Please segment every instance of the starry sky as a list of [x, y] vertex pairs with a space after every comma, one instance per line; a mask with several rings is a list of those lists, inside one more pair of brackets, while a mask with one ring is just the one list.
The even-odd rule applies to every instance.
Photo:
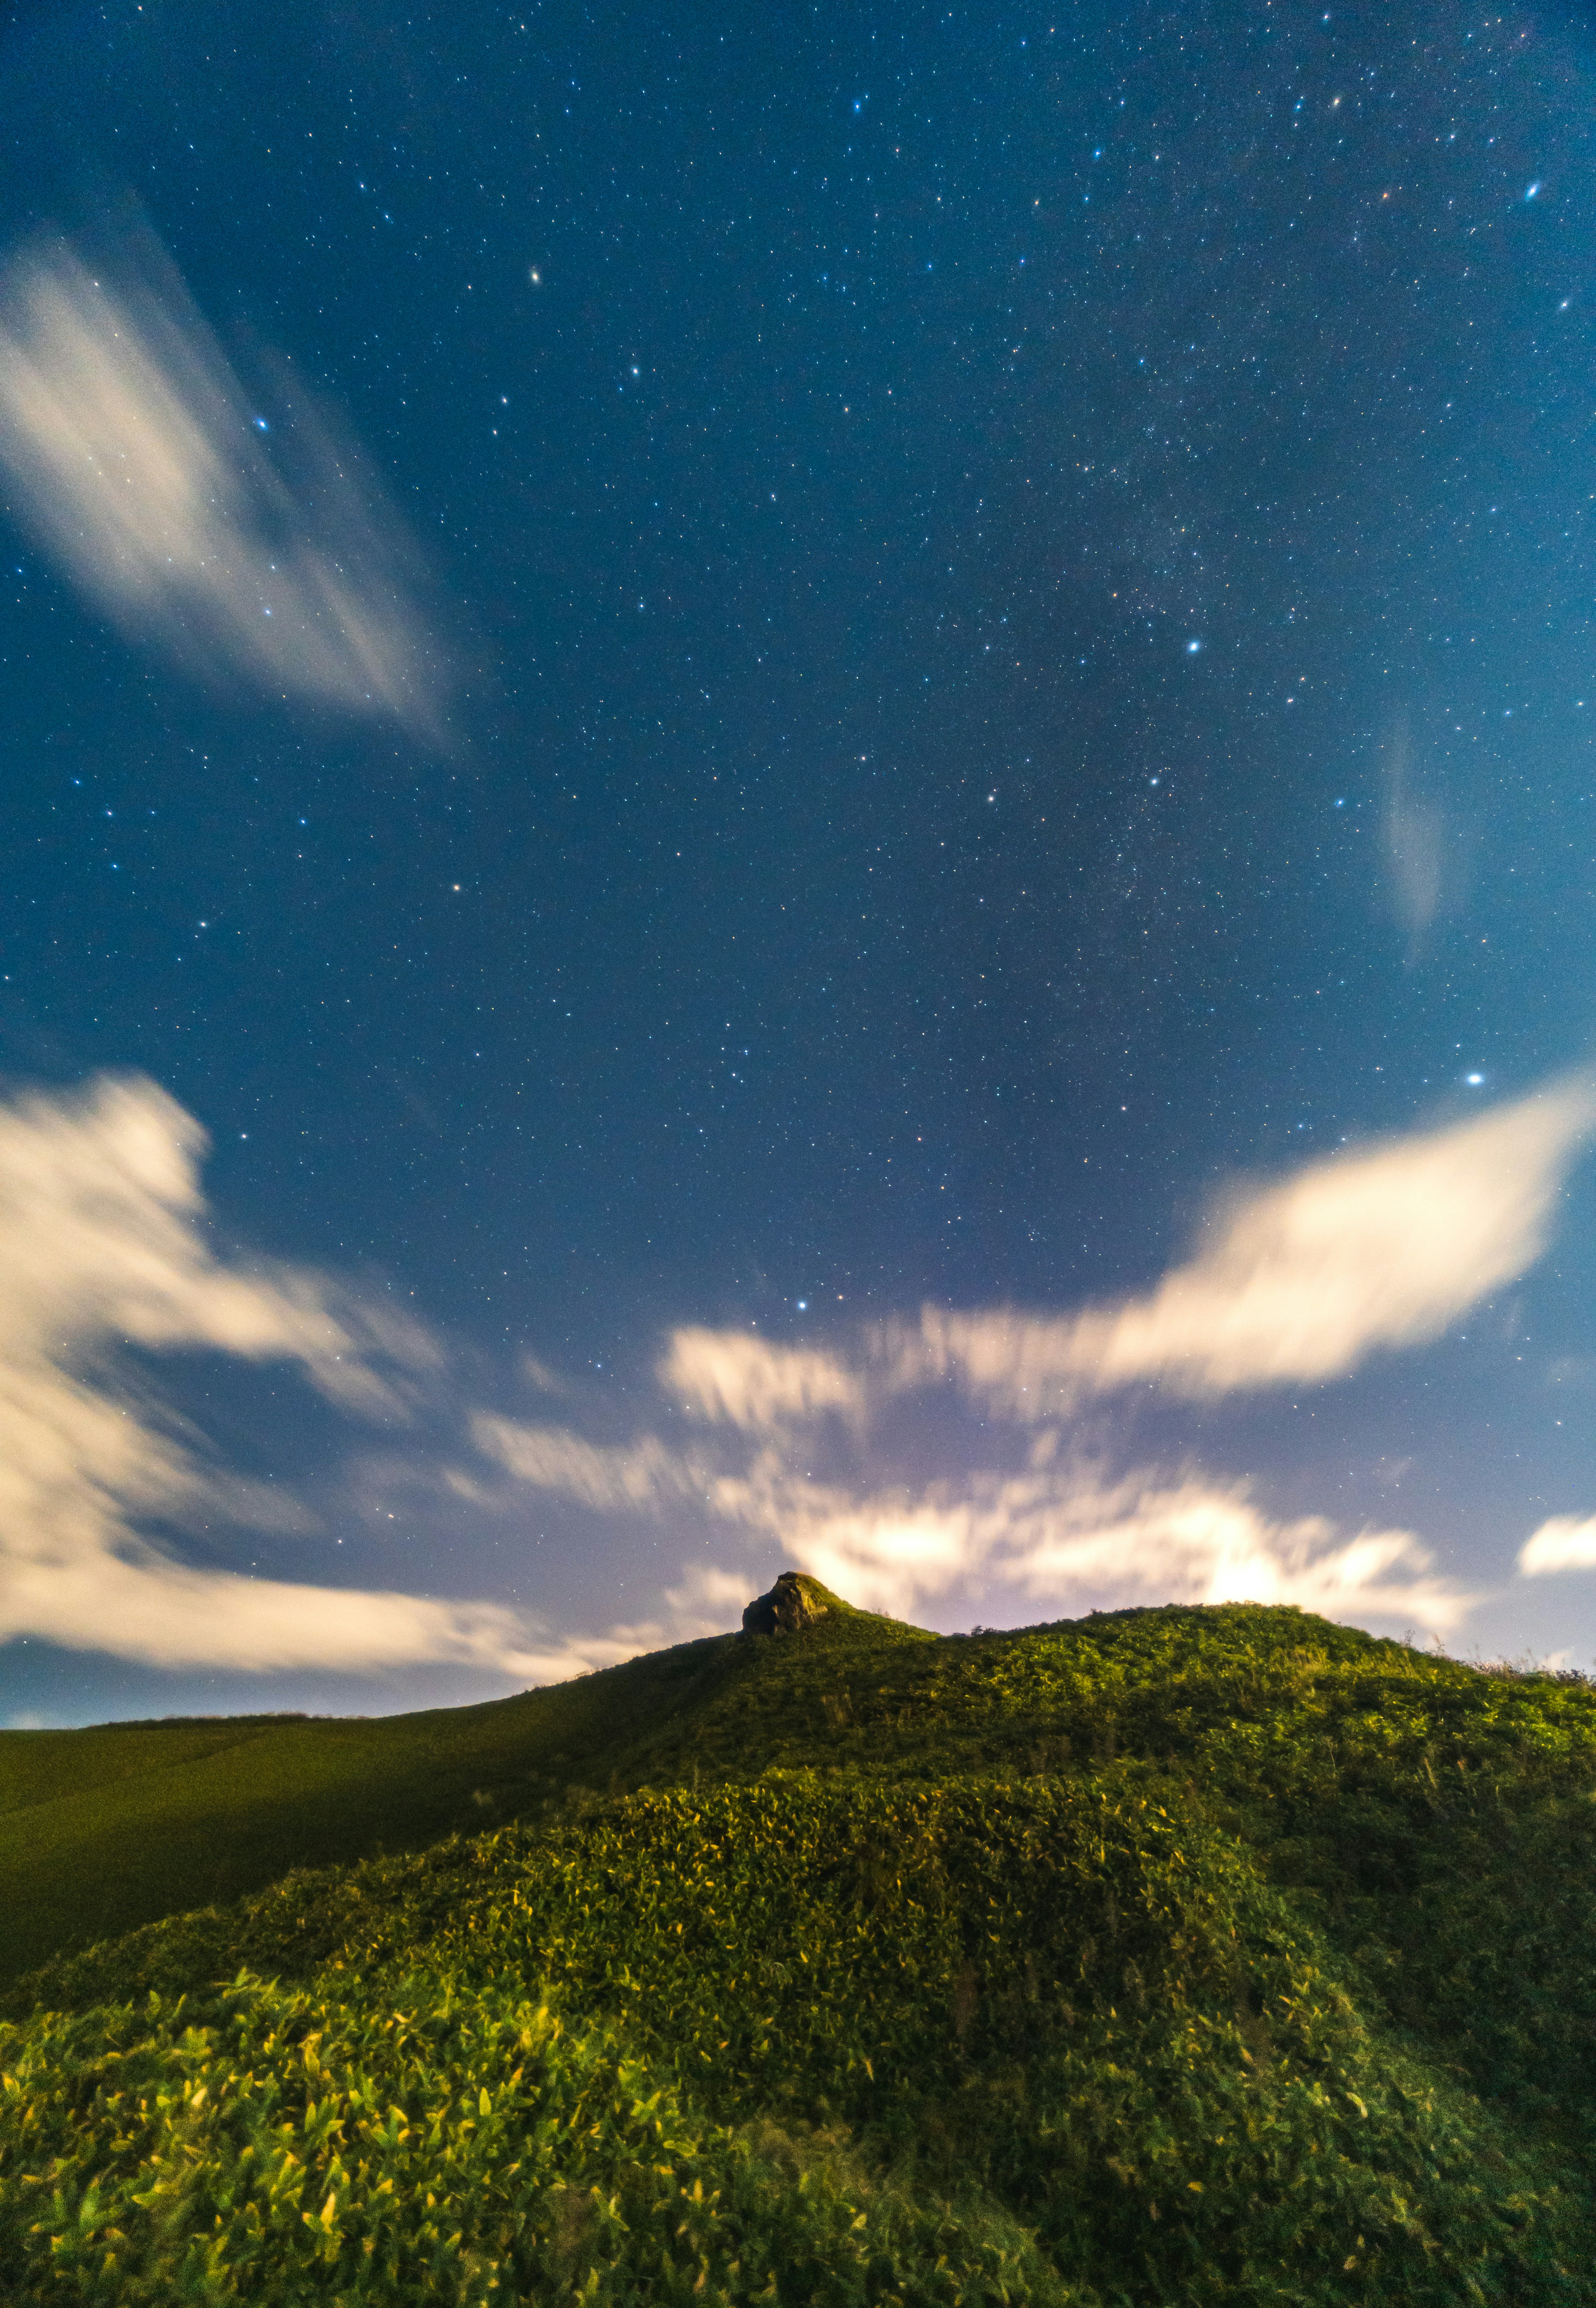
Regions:
[[1031, 7], [391, 6], [386, 0], [41, 4], [0, 17], [0, 1722], [290, 1707], [371, 1712], [494, 1695], [724, 1625], [788, 1564], [923, 1625], [1020, 1624], [1134, 1601], [1280, 1599], [1473, 1657], [1596, 1658], [1596, 781], [1595, 35], [1574, 8]]

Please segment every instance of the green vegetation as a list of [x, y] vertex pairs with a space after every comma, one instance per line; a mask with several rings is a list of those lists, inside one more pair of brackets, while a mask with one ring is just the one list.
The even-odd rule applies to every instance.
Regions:
[[105, 1939], [187, 1906], [233, 1899], [275, 1880], [294, 1865], [323, 1864], [408, 1848], [534, 1811], [569, 1787], [628, 1783], [637, 1726], [662, 1735], [727, 1639], [656, 1655], [598, 1676], [497, 1703], [376, 1720], [268, 1718], [116, 1725], [76, 1731], [0, 1732], [0, 1881], [23, 1886], [0, 1946], [0, 1981], [16, 1976], [58, 1951]]
[[[51, 1959], [12, 1987], [0, 2039], [0, 2296], [20, 2303], [315, 2303], [705, 2302], [1179, 2304], [1596, 2303], [1596, 1692], [1576, 1678], [1483, 1673], [1283, 1609], [1126, 1612], [1007, 1635], [944, 1639], [841, 1610], [796, 1636], [716, 1639], [497, 1707], [369, 1724], [189, 1725], [11, 1737], [79, 1743], [107, 1758], [97, 1778], [34, 1744], [12, 1779], [13, 1882], [34, 1820], [48, 1915], [66, 1913], [58, 1805], [160, 1821], [166, 1863], [124, 1873], [119, 1919], [151, 1918], [93, 1947], [57, 1924]], [[295, 1872], [232, 1905], [203, 1905], [231, 1787], [256, 1882], [279, 1854], [388, 1853]], [[430, 1843], [470, 1806], [501, 1823]]]

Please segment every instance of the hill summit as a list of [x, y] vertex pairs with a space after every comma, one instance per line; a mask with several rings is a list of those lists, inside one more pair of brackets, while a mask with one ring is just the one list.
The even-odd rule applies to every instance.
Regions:
[[[44, 1963], [13, 1985], [0, 2039], [0, 2295], [25, 2304], [307, 2303], [526, 2303], [1059, 2304], [1059, 2308], [1596, 2303], [1596, 1692], [1580, 1677], [1481, 1671], [1281, 1607], [1160, 1608], [946, 1639], [855, 1609], [795, 1572], [750, 1606], [749, 1628], [492, 1706], [368, 1723], [260, 1721], [0, 1735], [13, 1911]], [[85, 1944], [116, 1905], [133, 1929]]]
[[743, 1632], [763, 1635], [801, 1632], [829, 1615], [853, 1615], [854, 1608], [809, 1575], [789, 1570], [780, 1574], [770, 1590], [749, 1603], [742, 1615]]

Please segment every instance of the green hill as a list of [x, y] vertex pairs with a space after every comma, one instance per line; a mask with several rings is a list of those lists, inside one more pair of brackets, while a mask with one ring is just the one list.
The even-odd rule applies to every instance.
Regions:
[[353, 2302], [1300, 2303], [1596, 2303], [1596, 1692], [1576, 1678], [1483, 1673], [1282, 1608], [1126, 1612], [1002, 1635], [941, 1639], [858, 1612], [810, 1587], [824, 1614], [798, 1632], [716, 1638], [500, 1705], [366, 1723], [257, 1720], [4, 1735], [12, 1946], [43, 1966], [13, 1983], [0, 2045], [0, 2294], [8, 2303]]

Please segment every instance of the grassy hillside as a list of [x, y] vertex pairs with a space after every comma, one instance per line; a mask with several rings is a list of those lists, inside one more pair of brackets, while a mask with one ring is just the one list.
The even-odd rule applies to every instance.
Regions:
[[[1596, 2303], [1596, 1692], [1576, 1681], [1485, 1675], [1283, 1609], [1129, 1612], [1009, 1635], [943, 1639], [841, 1611], [799, 1636], [717, 1639], [500, 1706], [367, 1725], [256, 1723], [47, 1735], [13, 1779], [12, 1881], [28, 1887], [33, 1820], [55, 1957], [13, 1990], [0, 2060], [0, 2291], [20, 2301], [422, 2300]], [[120, 1810], [159, 1827], [163, 1858], [144, 1864], [119, 1826], [118, 1920], [168, 1916], [90, 1949], [63, 1857]], [[237, 1904], [204, 1906], [231, 1803], [244, 1848], [234, 1881], [260, 1881], [275, 1861], [386, 1847], [389, 1856], [298, 1873]], [[466, 1809], [505, 1823], [418, 1848]], [[62, 1787], [73, 1739], [101, 1761]]]
[[640, 1741], [661, 1737], [735, 1641], [729, 1637], [639, 1659], [599, 1676], [486, 1705], [373, 1720], [271, 1718], [119, 1725], [73, 1731], [0, 1732], [0, 1879], [26, 1890], [0, 1946], [0, 1980], [13, 1978], [60, 1950], [91, 1943], [185, 1908], [233, 1899], [272, 1882], [290, 1868], [422, 1847], [447, 1834], [537, 1811], [569, 1787], [620, 1785]]

